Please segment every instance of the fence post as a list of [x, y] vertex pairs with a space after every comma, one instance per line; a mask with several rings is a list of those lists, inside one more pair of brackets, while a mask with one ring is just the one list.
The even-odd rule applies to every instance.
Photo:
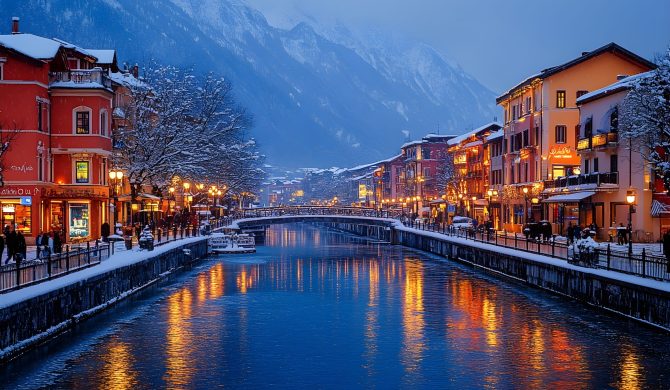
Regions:
[[19, 287], [20, 285], [20, 261], [21, 263], [20, 257], [16, 256], [15, 255], [16, 269], [16, 287]]
[[87, 242], [87, 264], [90, 265], [90, 257], [91, 253], [90, 242], [91, 241]]
[[66, 272], [69, 271], [70, 266], [69, 261], [70, 260], [69, 255], [69, 245], [66, 245]]
[[507, 244], [507, 235], [506, 230], [503, 231], [504, 235], [504, 245], [506, 248]]
[[552, 240], [551, 244], [552, 248], [552, 257], [555, 257], [555, 240], [556, 236], [554, 233], [552, 236]]
[[47, 271], [48, 277], [51, 277], [52, 271], [51, 256], [51, 252], [47, 244]]
[[516, 232], [514, 232], [514, 241], [515, 249], [517, 249], [518, 245], [517, 246], [518, 242], [518, 238]]
[[541, 242], [538, 238], [537, 243], [537, 252], [540, 253], [541, 253]]
[[646, 252], [644, 247], [642, 250], [642, 275], [645, 276], [646, 276]]
[[610, 270], [611, 262], [611, 248], [609, 242], [607, 245], [606, 260], [607, 258], [607, 270]]
[[526, 239], [526, 251], [529, 251], [529, 237], [527, 234]]

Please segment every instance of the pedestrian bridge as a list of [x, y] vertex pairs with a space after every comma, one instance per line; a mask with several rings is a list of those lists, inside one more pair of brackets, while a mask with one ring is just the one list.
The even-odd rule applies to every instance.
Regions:
[[229, 227], [236, 230], [251, 230], [269, 225], [302, 222], [339, 223], [348, 223], [366, 226], [372, 226], [389, 228], [400, 224], [399, 220], [400, 212], [385, 210], [378, 210], [370, 208], [352, 207], [301, 206], [291, 206], [289, 207], [279, 207], [248, 209], [243, 210], [234, 215]]

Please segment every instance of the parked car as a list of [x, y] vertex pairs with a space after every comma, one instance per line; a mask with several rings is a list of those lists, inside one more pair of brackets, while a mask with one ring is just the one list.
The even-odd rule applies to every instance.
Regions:
[[470, 217], [455, 216], [452, 220], [451, 226], [452, 226], [457, 229], [469, 229], [473, 228], [473, 221]]

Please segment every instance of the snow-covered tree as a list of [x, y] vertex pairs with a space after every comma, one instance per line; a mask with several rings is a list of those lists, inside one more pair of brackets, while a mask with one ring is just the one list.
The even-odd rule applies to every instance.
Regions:
[[458, 182], [459, 178], [457, 177], [454, 163], [453, 154], [447, 153], [445, 159], [439, 163], [436, 173], [436, 189], [439, 194], [446, 194], [450, 192], [457, 194], [458, 192]]
[[189, 70], [170, 66], [155, 66], [146, 71], [141, 83], [128, 84], [129, 100], [123, 111], [128, 126], [119, 130], [115, 135], [115, 164], [125, 171], [131, 187], [131, 197], [135, 197], [143, 186], [150, 185], [164, 189], [174, 177], [200, 182], [204, 181], [224, 185], [231, 191], [252, 191], [263, 177], [263, 172], [258, 169], [262, 160], [254, 141], [245, 140], [245, 132], [251, 122], [244, 110], [237, 106], [232, 96], [232, 87], [228, 82], [211, 74], [199, 78]]
[[647, 153], [642, 153], [643, 157], [649, 162], [659, 176], [664, 178], [665, 187], [670, 193], [670, 49], [657, 60], [658, 68], [645, 74], [632, 78], [630, 84], [630, 90], [625, 99], [619, 112], [619, 122], [622, 138], [627, 138], [634, 142], [636, 147], [646, 148]]

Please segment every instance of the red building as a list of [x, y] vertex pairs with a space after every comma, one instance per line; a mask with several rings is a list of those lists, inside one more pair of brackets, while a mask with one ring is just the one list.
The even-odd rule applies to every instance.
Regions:
[[[61, 41], [19, 32], [18, 18], [14, 18], [11, 35], [0, 35], [0, 124], [4, 138], [13, 137], [1, 161], [4, 175], [4, 184], [0, 189], [0, 215], [3, 225], [14, 224], [26, 237], [30, 244], [41, 231], [59, 231], [67, 241], [100, 237], [100, 225], [107, 220], [109, 196], [107, 177], [112, 146], [111, 128], [114, 94], [113, 84], [107, 73], [117, 70], [113, 51], [89, 51]], [[94, 53], [106, 57], [102, 64]]]

